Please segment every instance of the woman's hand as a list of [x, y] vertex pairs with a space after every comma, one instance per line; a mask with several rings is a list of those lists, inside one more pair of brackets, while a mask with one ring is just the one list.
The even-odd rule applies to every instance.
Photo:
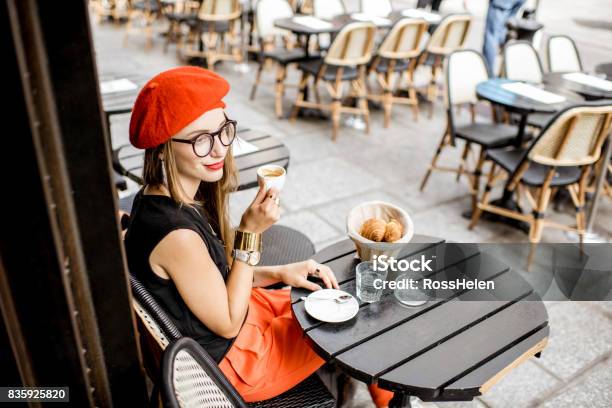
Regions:
[[278, 203], [279, 191], [273, 188], [266, 192], [265, 184], [260, 179], [259, 184], [259, 190], [253, 201], [243, 215], [240, 223], [239, 230], [244, 232], [261, 233], [265, 231], [279, 219], [280, 215], [280, 207]]
[[313, 282], [307, 280], [307, 276], [316, 276], [323, 280], [323, 282], [327, 288], [333, 288], [338, 289], [338, 283], [332, 270], [328, 267], [318, 263], [311, 259], [301, 262], [285, 265], [282, 268], [280, 276], [281, 279], [284, 283], [293, 287], [300, 287], [314, 291], [322, 289], [321, 286]]

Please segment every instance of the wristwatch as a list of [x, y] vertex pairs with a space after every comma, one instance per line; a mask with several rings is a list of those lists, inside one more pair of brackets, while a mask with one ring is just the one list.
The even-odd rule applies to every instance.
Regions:
[[238, 260], [248, 264], [248, 265], [253, 266], [257, 265], [259, 262], [261, 253], [258, 251], [252, 251], [237, 249], [233, 249], [233, 257]]

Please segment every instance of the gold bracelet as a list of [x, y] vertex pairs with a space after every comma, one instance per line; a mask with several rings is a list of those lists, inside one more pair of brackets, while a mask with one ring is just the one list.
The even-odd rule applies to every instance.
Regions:
[[234, 244], [234, 249], [249, 251], [256, 251], [261, 252], [262, 242], [260, 233], [253, 233], [241, 231], [236, 231], [235, 239]]

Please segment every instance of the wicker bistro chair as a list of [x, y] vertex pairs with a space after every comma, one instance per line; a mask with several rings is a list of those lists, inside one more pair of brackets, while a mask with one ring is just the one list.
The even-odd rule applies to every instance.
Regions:
[[[288, 65], [309, 59], [304, 49], [300, 48], [290, 48], [291, 44], [287, 39], [289, 33], [274, 27], [274, 21], [277, 19], [291, 17], [293, 16], [293, 11], [287, 0], [260, 0], [257, 4], [255, 19], [256, 31], [259, 38], [260, 49], [258, 57], [258, 68], [255, 81], [251, 90], [250, 99], [254, 101], [257, 89], [261, 81], [261, 75], [267, 63], [273, 60], [277, 65], [277, 70], [275, 88], [275, 114], [280, 119], [283, 115], [282, 105], [283, 99]], [[277, 47], [278, 42], [285, 42], [284, 46]]]
[[361, 12], [365, 14], [377, 16], [386, 17], [393, 11], [392, 7], [391, 0], [360, 0], [360, 8]]
[[[340, 123], [340, 113], [350, 113], [363, 115], [366, 123], [366, 133], [370, 132], [369, 113], [365, 83], [366, 71], [366, 66], [371, 59], [376, 28], [374, 24], [363, 22], [348, 23], [338, 34], [325, 57], [298, 64], [298, 69], [302, 71], [298, 94], [290, 120], [295, 121], [300, 108], [311, 108], [331, 111], [333, 127], [332, 140], [336, 140]], [[358, 98], [358, 106], [356, 107], [342, 105], [343, 87], [344, 82], [350, 82], [353, 92], [349, 95]], [[322, 80], [332, 98], [332, 102], [328, 104], [322, 104], [316, 87]], [[317, 102], [309, 102], [304, 99], [309, 76], [314, 76], [314, 89]]]
[[[531, 43], [524, 41], [510, 41], [504, 48], [503, 52], [502, 75], [508, 79], [538, 84], [542, 83], [543, 75], [543, 70], [541, 61], [536, 50]], [[545, 127], [555, 114], [541, 113], [535, 113], [528, 116], [527, 124], [536, 128], [541, 129]]]
[[190, 338], [182, 338], [171, 345], [164, 354], [162, 367], [163, 383], [162, 391], [164, 406], [170, 408], [245, 408], [250, 407], [291, 408], [295, 407], [308, 408], [330, 408], [335, 406], [335, 400], [315, 374], [291, 390], [279, 396], [266, 401], [251, 403], [247, 405], [235, 389], [219, 369], [214, 361], [196, 341]]
[[[472, 50], [458, 50], [449, 55], [446, 62], [447, 104], [447, 126], [429, 167], [421, 183], [420, 190], [423, 191], [433, 170], [449, 171], [456, 173], [458, 179], [464, 174], [469, 176], [474, 207], [475, 206], [479, 189], [479, 181], [482, 168], [484, 164], [486, 152], [490, 149], [508, 146], [515, 141], [518, 130], [515, 126], [499, 123], [479, 123], [475, 121], [475, 105], [478, 101], [476, 93], [476, 87], [478, 83], [488, 80], [488, 73], [484, 59], [479, 52]], [[465, 143], [458, 168], [443, 167], [438, 165], [438, 159], [443, 149], [448, 146], [455, 146], [455, 139], [462, 139]], [[455, 116], [456, 107], [467, 104], [470, 108], [471, 116], [471, 123], [464, 125], [458, 125]], [[476, 163], [471, 171], [467, 170], [467, 160], [473, 146], [480, 146], [480, 151]], [[495, 115], [492, 108], [492, 116], [495, 121]]]
[[[530, 226], [529, 239], [532, 244], [532, 250], [528, 262], [529, 266], [533, 253], [533, 246], [541, 240], [543, 227], [553, 227], [576, 232], [580, 235], [581, 244], [586, 229], [584, 210], [587, 181], [593, 165], [599, 160], [602, 146], [608, 135], [612, 118], [612, 105], [581, 105], [567, 108], [557, 114], [527, 149], [501, 149], [489, 150], [486, 157], [492, 164], [484, 193], [473, 214], [470, 230], [476, 225], [483, 211], [487, 211], [528, 223]], [[489, 203], [490, 192], [495, 181], [504, 174], [508, 175], [507, 191], [518, 192], [519, 198], [525, 198], [533, 210], [532, 214], [525, 214], [496, 206]], [[565, 226], [544, 217], [551, 197], [560, 187], [568, 190], [576, 209], [576, 227]]]
[[433, 114], [433, 104], [437, 96], [438, 85], [437, 84], [438, 78], [442, 71], [445, 58], [452, 52], [463, 47], [471, 24], [471, 16], [466, 14], [458, 14], [445, 17], [431, 35], [419, 60], [418, 65], [428, 66], [431, 67], [431, 77], [430, 82], [427, 87], [427, 98], [430, 103], [429, 116], [431, 118]]
[[130, 274], [130, 284], [132, 295], [132, 306], [138, 318], [137, 323], [140, 344], [143, 355], [143, 364], [148, 375], [152, 380], [154, 384], [151, 396], [151, 402], [157, 402], [159, 397], [159, 375], [161, 368], [161, 361], [163, 352], [169, 344], [181, 338], [181, 333], [163, 309], [139, 280]]
[[504, 47], [503, 54], [503, 63], [502, 68], [503, 72], [503, 76], [511, 80], [522, 81], [533, 83], [542, 83], [543, 75], [543, 71], [541, 62], [537, 52], [533, 46], [528, 41], [511, 41]]
[[[376, 76], [378, 82], [382, 89], [382, 94], [368, 93], [368, 99], [381, 101], [384, 109], [384, 128], [389, 127], [393, 103], [406, 104], [412, 106], [415, 120], [418, 120], [419, 111], [417, 94], [413, 84], [414, 72], [419, 54], [421, 41], [429, 25], [423, 20], [404, 18], [397, 22], [383, 40], [377, 51], [376, 55], [368, 68], [368, 73]], [[397, 94], [402, 76], [406, 76], [408, 97], [404, 97]], [[398, 79], [394, 86], [394, 77]]]
[[240, 0], [203, 0], [195, 20], [188, 20], [187, 23], [190, 27], [190, 33], [188, 37], [188, 45], [184, 53], [186, 57], [197, 57], [206, 59], [207, 68], [213, 70], [216, 62], [226, 60], [231, 60], [242, 63], [242, 55], [239, 48], [239, 38], [235, 35], [241, 14]]
[[145, 50], [152, 48], [153, 34], [153, 24], [161, 15], [162, 8], [160, 0], [143, 0], [141, 1], [128, 1], [127, 23], [125, 27], [124, 42], [124, 47], [127, 46], [129, 35], [133, 27], [134, 21], [140, 19], [144, 24], [143, 29], [146, 35]]
[[176, 43], [178, 52], [183, 44], [183, 39], [184, 35], [183, 30], [183, 26], [188, 22], [196, 23], [197, 19], [197, 15], [200, 6], [200, 2], [193, 0], [176, 0], [169, 11], [164, 8], [164, 15], [168, 22], [168, 29], [166, 33], [166, 40], [164, 46], [164, 52], [167, 52], [168, 46], [172, 43]]
[[578, 72], [583, 70], [581, 59], [575, 43], [570, 37], [563, 35], [556, 35], [548, 38], [547, 45], [547, 62], [549, 72]]

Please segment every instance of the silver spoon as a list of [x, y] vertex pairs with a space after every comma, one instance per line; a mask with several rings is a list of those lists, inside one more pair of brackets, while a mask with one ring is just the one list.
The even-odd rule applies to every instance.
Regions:
[[350, 299], [351, 301], [352, 296], [347, 294], [344, 294], [334, 298], [328, 298], [310, 297], [302, 296], [300, 299], [304, 301], [308, 300], [306, 299], [313, 300], [326, 300], [333, 301], [340, 304], [340, 303], [344, 303], [349, 301]]

